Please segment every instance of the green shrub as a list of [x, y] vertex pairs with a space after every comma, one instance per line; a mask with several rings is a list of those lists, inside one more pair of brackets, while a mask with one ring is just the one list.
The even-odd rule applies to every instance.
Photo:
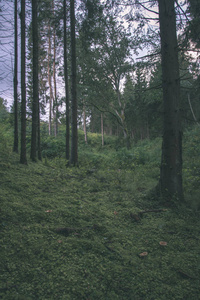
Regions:
[[51, 158], [60, 157], [64, 156], [65, 152], [65, 145], [63, 140], [59, 139], [57, 139], [54, 137], [49, 136], [49, 137], [45, 139], [45, 140], [41, 142], [41, 146], [42, 156], [44, 157]]

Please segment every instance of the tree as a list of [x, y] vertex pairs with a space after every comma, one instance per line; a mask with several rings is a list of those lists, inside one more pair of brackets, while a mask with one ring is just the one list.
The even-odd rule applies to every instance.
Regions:
[[[129, 57], [132, 44], [128, 33], [112, 14], [108, 13], [105, 17], [102, 11], [102, 6], [95, 0], [95, 4], [90, 1], [86, 1], [87, 5], [87, 13], [81, 29], [82, 52], [79, 56], [79, 60], [81, 56], [81, 70], [84, 74], [81, 79], [88, 95], [91, 94], [91, 89], [96, 95], [91, 102], [86, 99], [86, 104], [95, 106], [102, 112], [110, 112], [121, 126], [128, 148], [130, 148], [130, 137], [127, 126], [125, 115], [126, 102], [124, 102], [125, 98], [122, 97], [122, 83], [125, 75], [131, 71], [132, 67]], [[91, 31], [90, 25], [93, 25], [93, 31]]]
[[188, 19], [187, 33], [189, 34], [189, 38], [196, 44], [199, 49], [200, 47], [200, 41], [199, 37], [200, 33], [200, 24], [199, 20], [200, 16], [200, 8], [199, 1], [197, 0], [187, 0], [188, 4], [188, 11], [192, 19], [190, 20]]
[[69, 91], [68, 76], [68, 72], [67, 53], [67, 41], [66, 16], [66, 0], [63, 0], [63, 5], [64, 23], [64, 72], [65, 90], [65, 94], [66, 112], [66, 146], [65, 155], [67, 160], [69, 161], [70, 153], [70, 134], [69, 109]]
[[159, 21], [160, 25], [161, 47], [162, 69], [163, 99], [164, 104], [163, 127], [163, 135], [162, 154], [160, 176], [160, 190], [162, 195], [167, 197], [169, 201], [174, 195], [180, 199], [183, 199], [182, 178], [182, 136], [180, 112], [180, 77], [179, 72], [178, 51], [176, 31], [176, 17], [174, 5], [174, 0], [158, 0], [159, 8]]
[[39, 87], [38, 78], [38, 32], [37, 11], [37, 7], [38, 5], [37, 0], [32, 0], [32, 29], [33, 51], [33, 89], [32, 110], [32, 125], [31, 146], [31, 157], [32, 161], [36, 161], [37, 155], [37, 151], [38, 153], [38, 158], [41, 159], [40, 144], [40, 129], [39, 122], [40, 124], [39, 117], [39, 102], [38, 85]]
[[76, 48], [75, 27], [75, 5], [74, 0], [70, 0], [70, 13], [71, 41], [71, 103], [72, 109], [71, 107], [72, 112], [71, 116], [72, 120], [71, 121], [71, 151], [70, 164], [74, 166], [78, 166], [78, 142], [77, 121], [77, 91], [76, 82], [77, 78], [76, 73]]
[[13, 151], [17, 153], [18, 153], [18, 93], [17, 89], [18, 83], [18, 21], [17, 14], [18, 16], [17, 5], [17, 0], [15, 0], [14, 18], [15, 22], [15, 44], [14, 66], [14, 142]]
[[49, 135], [53, 134], [52, 133], [52, 115], [53, 97], [52, 79], [51, 62], [51, 26], [50, 21], [49, 19], [48, 30], [48, 74], [49, 92]]
[[[54, 135], [57, 136], [58, 130], [58, 104], [57, 90], [56, 73], [56, 25], [54, 21], [53, 28], [53, 73], [54, 91], [54, 100], [53, 107], [54, 125]], [[54, 0], [53, 1], [53, 13], [55, 19], [55, 13]]]
[[25, 0], [21, 0], [21, 146], [20, 159], [20, 163], [25, 164], [27, 164], [26, 151], [26, 74], [26, 50], [25, 52], [26, 47], [25, 45], [26, 40], [25, 21]]

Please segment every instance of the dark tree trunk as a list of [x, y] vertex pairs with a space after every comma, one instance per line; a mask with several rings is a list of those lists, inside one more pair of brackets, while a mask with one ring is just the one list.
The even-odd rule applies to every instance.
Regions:
[[176, 31], [176, 18], [174, 6], [174, 0], [159, 0], [159, 15], [160, 27], [161, 45], [162, 67], [163, 89], [164, 113], [163, 133], [162, 156], [161, 162], [160, 183], [161, 194], [169, 200], [174, 196], [179, 198], [183, 198], [182, 181], [182, 136], [180, 112], [180, 79], [179, 72], [178, 51]]
[[68, 72], [67, 53], [67, 42], [66, 17], [66, 0], [63, 0], [64, 21], [64, 70], [65, 86], [65, 90], [66, 108], [66, 154], [66, 158], [69, 162], [70, 154], [70, 132], [69, 109], [69, 91], [68, 76]]
[[32, 29], [33, 49], [33, 92], [32, 113], [32, 126], [31, 147], [31, 157], [32, 161], [36, 161], [37, 157], [37, 149], [39, 145], [37, 145], [38, 141], [38, 137], [37, 135], [39, 131], [38, 129], [39, 121], [38, 119], [39, 115], [39, 103], [38, 82], [38, 33], [37, 12], [37, 0], [32, 0]]
[[86, 110], [85, 105], [85, 101], [83, 98], [83, 126], [84, 134], [85, 144], [87, 144], [87, 133], [86, 118]]
[[57, 94], [57, 90], [56, 73], [56, 35], [55, 28], [54, 26], [54, 30], [53, 43], [54, 51], [53, 68], [53, 73], [54, 89], [54, 103], [53, 107], [54, 119], [54, 135], [57, 136], [58, 132], [58, 111]]
[[49, 45], [48, 46], [48, 75], [49, 91], [50, 95], [49, 96], [49, 135], [53, 134], [52, 133], [52, 106], [53, 98], [52, 83], [51, 78], [52, 80], [51, 67], [51, 31], [50, 22], [49, 24], [48, 41]]
[[72, 129], [71, 146], [71, 151], [70, 164], [74, 166], [78, 166], [78, 142], [77, 121], [77, 101], [76, 80], [76, 49], [75, 28], [75, 5], [74, 0], [70, 0], [70, 14], [71, 34], [71, 92], [72, 110], [71, 131]]
[[15, 27], [15, 49], [14, 68], [14, 140], [13, 151], [17, 153], [18, 153], [18, 94], [17, 90], [18, 82], [18, 78], [17, 74], [18, 70], [18, 27], [17, 8], [17, 0], [15, 0], [15, 9], [14, 13]]
[[25, 4], [25, 0], [21, 0], [21, 148], [20, 159], [20, 163], [25, 164], [27, 164], [26, 149], [26, 87], [25, 74], [26, 70], [25, 65], [26, 67], [25, 50]]
[[37, 117], [38, 123], [37, 130], [38, 128], [37, 133], [37, 143], [38, 159], [41, 160], [42, 160], [41, 146], [40, 131], [40, 109], [39, 102], [38, 100], [37, 113]]
[[104, 146], [104, 122], [103, 113], [101, 113], [101, 132], [102, 142], [102, 146]]

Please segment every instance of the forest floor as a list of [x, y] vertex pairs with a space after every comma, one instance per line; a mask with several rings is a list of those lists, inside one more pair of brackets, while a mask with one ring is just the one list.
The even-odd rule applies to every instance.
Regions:
[[[150, 195], [151, 189], [155, 187], [159, 176], [159, 156], [157, 152], [157, 143], [146, 142], [139, 147], [132, 157], [123, 151], [109, 150], [109, 156], [103, 150], [92, 154], [86, 151], [79, 156], [81, 161], [90, 157], [91, 164], [80, 164], [79, 168], [66, 168], [64, 159], [60, 158], [34, 163], [29, 161], [27, 166], [19, 164], [19, 156], [8, 151], [1, 151], [0, 168], [0, 211], [1, 219], [0, 244], [0, 298], [11, 300], [47, 299], [80, 300], [118, 300], [143, 300], [150, 299], [154, 300], [179, 299], [195, 300], [200, 299], [200, 240], [199, 179], [200, 167], [198, 153], [199, 133], [195, 132], [191, 141], [187, 139], [184, 148], [184, 156], [188, 159], [184, 167], [184, 186], [187, 197], [186, 203], [175, 205], [169, 208]], [[146, 153], [153, 153], [147, 159]]]

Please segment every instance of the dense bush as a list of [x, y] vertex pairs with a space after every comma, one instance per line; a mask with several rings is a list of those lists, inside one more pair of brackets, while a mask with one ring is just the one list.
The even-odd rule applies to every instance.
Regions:
[[57, 139], [54, 137], [49, 136], [44, 140], [41, 142], [41, 146], [42, 156], [44, 157], [51, 158], [60, 157], [64, 157], [65, 153], [65, 145], [64, 140], [60, 139]]

